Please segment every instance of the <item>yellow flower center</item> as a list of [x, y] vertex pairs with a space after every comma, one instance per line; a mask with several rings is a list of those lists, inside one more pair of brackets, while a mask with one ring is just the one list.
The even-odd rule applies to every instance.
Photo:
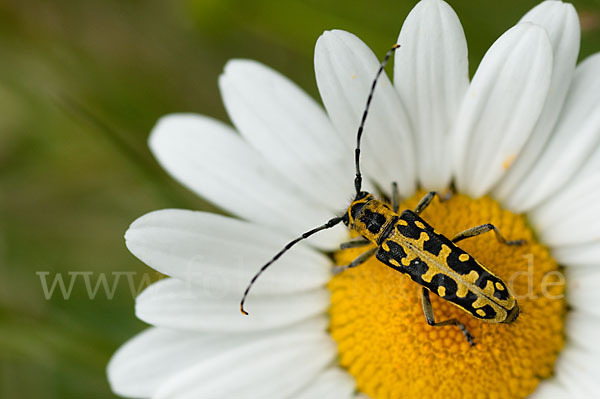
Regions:
[[[455, 318], [465, 325], [477, 344], [471, 348], [458, 326], [433, 327], [427, 324], [421, 305], [421, 287], [409, 278], [373, 258], [356, 268], [347, 270], [332, 278], [328, 286], [332, 294], [330, 313], [330, 331], [338, 346], [340, 362], [355, 378], [359, 390], [374, 399], [427, 398], [461, 399], [466, 398], [523, 398], [534, 391], [539, 382], [552, 374], [554, 362], [564, 342], [563, 332], [566, 307], [564, 296], [564, 280], [558, 266], [545, 247], [537, 242], [524, 217], [502, 209], [496, 202], [487, 197], [477, 200], [455, 194], [449, 201], [435, 201], [420, 215], [439, 232], [450, 238], [468, 228], [487, 223], [493, 223], [508, 240], [526, 239], [524, 246], [509, 246], [499, 243], [492, 232], [461, 241], [458, 245], [502, 279], [517, 298], [521, 313], [512, 324], [491, 324], [477, 319], [431, 292], [430, 296], [436, 322]], [[337, 251], [335, 255], [337, 265], [348, 264], [369, 247]], [[424, 193], [418, 193], [402, 204], [400, 209], [413, 209]]]

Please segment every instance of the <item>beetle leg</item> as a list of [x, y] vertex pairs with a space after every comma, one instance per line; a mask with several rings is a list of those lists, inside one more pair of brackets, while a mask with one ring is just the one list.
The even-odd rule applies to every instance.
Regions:
[[479, 235], [490, 231], [494, 231], [497, 240], [501, 243], [507, 245], [512, 245], [517, 246], [525, 244], [527, 242], [524, 240], [506, 240], [497, 227], [492, 224], [484, 224], [466, 230], [456, 235], [452, 240], [453, 243], [456, 243], [467, 238], [474, 237]]
[[344, 266], [340, 266], [334, 267], [334, 271], [333, 269], [334, 274], [338, 274], [349, 268], [353, 268], [360, 265], [364, 263], [372, 256], [373, 256], [377, 249], [377, 247], [369, 249], [360, 255], [349, 264]]
[[461, 331], [471, 346], [475, 346], [474, 338], [469, 332], [464, 325], [456, 319], [451, 319], [440, 322], [436, 322], [435, 319], [429, 295], [429, 291], [423, 287], [422, 290], [422, 305], [424, 314], [428, 324], [431, 326], [438, 327], [451, 325], [455, 325], [459, 327]]
[[435, 196], [437, 195], [440, 201], [440, 202], [444, 202], [450, 199], [453, 195], [452, 191], [448, 190], [442, 197], [438, 192], [434, 191], [428, 192], [419, 202], [414, 211], [417, 214], [419, 214], [427, 208]]
[[395, 213], [399, 213], [399, 195], [398, 186], [396, 182], [392, 182], [392, 196], [391, 200], [392, 208]]
[[340, 245], [340, 249], [344, 250], [344, 249], [361, 247], [364, 246], [371, 244], [371, 242], [365, 238], [361, 236], [346, 242], [341, 243]]
[[419, 214], [427, 208], [437, 193], [438, 192], [432, 191], [426, 194], [419, 202], [414, 211], [417, 214]]

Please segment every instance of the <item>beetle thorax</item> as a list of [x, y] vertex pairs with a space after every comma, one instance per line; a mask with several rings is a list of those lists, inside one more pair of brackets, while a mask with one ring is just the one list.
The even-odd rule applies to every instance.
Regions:
[[366, 197], [359, 200], [353, 201], [348, 209], [349, 227], [373, 243], [378, 243], [385, 228], [395, 215], [388, 204], [382, 202], [375, 199], [370, 194]]

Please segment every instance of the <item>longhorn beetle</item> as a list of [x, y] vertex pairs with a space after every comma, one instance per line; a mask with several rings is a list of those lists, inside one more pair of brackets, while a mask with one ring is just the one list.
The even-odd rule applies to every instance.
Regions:
[[349, 228], [358, 233], [360, 237], [340, 245], [341, 249], [360, 247], [374, 244], [378, 247], [367, 250], [348, 265], [336, 267], [335, 273], [361, 265], [373, 256], [382, 263], [408, 276], [421, 286], [422, 305], [427, 324], [437, 327], [452, 325], [458, 326], [471, 346], [475, 345], [473, 337], [462, 323], [455, 319], [436, 322], [429, 295], [430, 291], [467, 312], [475, 318], [491, 323], [513, 323], [519, 315], [519, 308], [516, 300], [504, 282], [455, 243], [493, 230], [498, 241], [506, 245], [523, 245], [523, 240], [507, 241], [493, 224], [486, 224], [467, 229], [450, 239], [437, 232], [419, 216], [432, 201], [437, 192], [430, 192], [423, 197], [414, 210], [405, 210], [399, 214], [399, 197], [396, 183], [392, 183], [392, 195], [391, 206], [374, 198], [372, 194], [361, 190], [362, 178], [360, 167], [360, 145], [364, 126], [377, 82], [389, 59], [399, 45], [395, 44], [387, 53], [380, 65], [372, 84], [357, 134], [355, 154], [355, 197], [344, 214], [333, 218], [323, 225], [306, 232], [289, 243], [257, 272], [244, 292], [240, 305], [241, 313], [248, 315], [244, 308], [244, 303], [250, 289], [258, 277], [296, 243], [307, 238], [320, 231], [331, 228], [342, 222]]

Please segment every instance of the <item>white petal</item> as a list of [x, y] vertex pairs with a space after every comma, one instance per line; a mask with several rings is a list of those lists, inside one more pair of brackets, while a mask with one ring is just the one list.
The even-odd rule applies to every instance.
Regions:
[[322, 399], [326, 398], [339, 399], [351, 399], [354, 397], [355, 381], [348, 373], [337, 367], [333, 367], [326, 370], [319, 375], [315, 381], [311, 382], [309, 386], [301, 392], [293, 396], [293, 399]]
[[570, 397], [566, 389], [554, 378], [548, 380], [542, 380], [539, 384], [534, 393], [528, 396], [528, 399], [561, 399], [570, 398]]
[[[318, 87], [324, 104], [332, 121], [342, 138], [350, 149], [355, 148], [356, 134], [360, 119], [363, 113], [372, 82], [379, 67], [379, 61], [367, 46], [355, 36], [346, 31], [326, 31], [317, 41], [315, 52], [315, 68]], [[392, 181], [397, 181], [401, 195], [410, 196], [415, 191], [415, 163], [410, 124], [398, 95], [386, 75], [382, 74], [374, 94], [373, 100], [365, 126], [362, 146], [363, 152], [361, 158], [363, 174], [375, 180], [381, 188], [388, 189]]]
[[158, 328], [151, 328], [139, 334], [125, 344], [114, 354], [107, 367], [107, 375], [112, 390], [119, 395], [138, 398], [153, 396], [159, 387], [171, 378], [201, 362], [210, 362], [213, 358], [229, 352], [234, 352], [247, 345], [279, 337], [294, 337], [299, 335], [314, 334], [325, 331], [328, 321], [324, 318], [315, 318], [290, 327], [263, 332], [238, 334], [206, 334]]
[[[600, 145], [598, 145], [591, 154], [589, 158], [575, 176], [573, 180], [578, 180], [586, 177], [591, 174], [600, 173]], [[596, 74], [600, 73], [600, 53], [598, 53], [586, 59], [582, 64], [583, 67], [584, 63], [590, 66], [587, 68], [596, 68]]]
[[258, 341], [201, 362], [175, 376], [160, 388], [154, 398], [159, 399], [165, 398], [174, 399], [223, 398], [233, 397], [237, 399], [252, 398], [285, 398], [301, 390], [320, 373], [335, 356], [335, 345], [327, 335], [322, 333], [293, 333]]
[[558, 263], [569, 267], [586, 266], [595, 266], [600, 264], [600, 242], [591, 242], [593, 243], [588, 243], [569, 246], [563, 246], [555, 248], [552, 248], [552, 256]]
[[469, 84], [467, 49], [466, 39], [460, 22], [455, 12], [446, 2], [439, 0], [423, 0], [416, 4], [404, 23], [397, 42], [402, 46], [396, 52], [394, 70], [394, 83], [409, 114], [414, 128], [417, 150], [417, 167], [419, 179], [422, 186], [429, 190], [443, 190], [450, 182], [452, 171], [452, 158], [449, 149], [451, 128]]
[[549, 138], [553, 128], [557, 121], [566, 98], [567, 91], [570, 86], [576, 63], [579, 50], [580, 36], [580, 28], [578, 15], [573, 5], [559, 1], [544, 1], [530, 11], [522, 18], [520, 22], [533, 22], [545, 28], [549, 35], [553, 50], [554, 59], [551, 84], [543, 110], [529, 139], [519, 155], [512, 164], [503, 178], [494, 190], [494, 196], [502, 201], [508, 197], [529, 171], [539, 156]]
[[[323, 224], [332, 216], [330, 212], [311, 201], [287, 182], [287, 178], [280, 174], [230, 128], [215, 120], [197, 115], [176, 114], [161, 118], [153, 130], [149, 140], [151, 149], [164, 168], [178, 180], [200, 195], [217, 204], [224, 209], [241, 217], [297, 235], [314, 227]], [[317, 242], [325, 242], [330, 245], [340, 240], [341, 232], [328, 232], [320, 235]]]
[[[594, 150], [588, 159], [576, 175], [574, 179], [580, 179], [588, 175], [600, 172], [600, 144]], [[593, 72], [594, 67], [597, 75], [600, 73], [600, 53], [596, 53], [588, 58], [582, 62], [581, 66], [586, 65], [587, 64], [592, 76]]]
[[550, 246], [565, 246], [593, 242], [600, 242], [600, 201], [600, 171], [593, 175], [590, 175], [572, 184], [532, 211], [529, 216], [532, 224], [539, 235], [541, 241]]
[[231, 119], [240, 132], [256, 150], [262, 154], [267, 160], [293, 184], [323, 206], [335, 210], [346, 203], [348, 195], [353, 188], [351, 155], [335, 131], [323, 109], [312, 99], [289, 80], [273, 70], [257, 62], [248, 60], [234, 60], [227, 63], [219, 82], [224, 102]]
[[519, 152], [527, 140], [536, 123], [547, 95], [552, 68], [552, 50], [547, 34], [543, 28], [530, 23], [521, 23], [507, 31], [493, 44], [484, 57], [467, 92], [455, 125], [455, 160], [456, 180], [459, 191], [474, 197], [479, 197], [485, 194], [496, 181], [505, 173], [508, 164]]
[[591, 315], [576, 311], [570, 311], [567, 316], [566, 325], [566, 332], [569, 340], [580, 347], [585, 349], [598, 355], [600, 354], [600, 347], [597, 343], [598, 333], [600, 330], [600, 318]]
[[567, 296], [567, 300], [573, 308], [591, 316], [600, 317], [600, 308], [597, 303], [600, 303], [600, 292], [598, 288], [600, 285], [600, 267], [594, 267], [565, 268], [565, 273], [567, 284], [566, 290]]
[[600, 389], [600, 366], [597, 360], [597, 355], [588, 352], [574, 345], [569, 345], [560, 354], [555, 366], [556, 378], [566, 389], [569, 398], [579, 398], [584, 399], [596, 397]]
[[126, 343], [114, 354], [107, 367], [108, 378], [112, 391], [121, 396], [141, 398], [152, 396], [158, 387], [172, 375], [177, 374], [202, 359], [206, 359], [216, 355], [236, 343], [240, 343], [240, 336], [236, 339], [224, 335], [208, 334], [201, 334], [163, 329], [151, 328], [141, 333]]
[[549, 142], [541, 156], [526, 177], [504, 203], [513, 210], [520, 212], [527, 211], [552, 195], [559, 189], [575, 178], [576, 173], [592, 155], [600, 144], [600, 53], [585, 60], [577, 69], [562, 112], [560, 118]]
[[[281, 249], [287, 240], [269, 229], [235, 219], [210, 213], [181, 210], [162, 210], [150, 213], [134, 221], [125, 235], [127, 246], [132, 253], [148, 265], [164, 274], [188, 281], [214, 296], [241, 295], [254, 273]], [[276, 294], [297, 292], [315, 289], [323, 286], [330, 278], [331, 261], [326, 257], [299, 243], [258, 279], [251, 294]]]
[[179, 329], [213, 332], [239, 332], [264, 330], [293, 324], [325, 312], [329, 305], [329, 295], [327, 290], [321, 289], [292, 295], [252, 297], [248, 302], [250, 314], [247, 318], [240, 314], [239, 308], [240, 294], [236, 295], [216, 296], [206, 293], [190, 284], [176, 279], [164, 279], [151, 285], [136, 298], [136, 316], [140, 319], [153, 325]]

